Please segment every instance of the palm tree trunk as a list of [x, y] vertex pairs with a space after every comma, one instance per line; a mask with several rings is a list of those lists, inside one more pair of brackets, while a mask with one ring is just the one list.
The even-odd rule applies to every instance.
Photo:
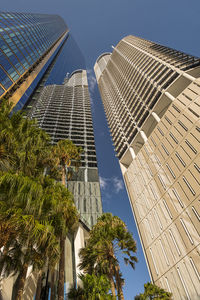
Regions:
[[115, 286], [114, 279], [113, 281], [113, 276], [110, 274], [108, 275], [111, 286], [111, 292], [113, 297], [116, 297]]
[[4, 246], [6, 245], [7, 241], [8, 241], [10, 236], [9, 227], [9, 226], [5, 224], [7, 223], [3, 221], [2, 223], [1, 221], [0, 230], [0, 249]]
[[18, 283], [16, 287], [16, 300], [22, 300], [23, 293], [25, 284], [26, 276], [28, 268], [28, 264], [26, 263], [24, 263], [21, 271], [19, 275], [19, 278]]
[[55, 292], [55, 283], [54, 285], [55, 277], [55, 270], [53, 270], [51, 276], [51, 296], [50, 300], [55, 300], [55, 294], [54, 296]]
[[41, 291], [42, 287], [42, 269], [41, 271], [40, 269], [38, 278], [37, 282], [37, 286], [35, 300], [40, 300]]
[[64, 273], [65, 255], [65, 238], [62, 236], [60, 239], [60, 255], [59, 268], [59, 272], [58, 289], [58, 300], [64, 300]]
[[112, 264], [109, 258], [108, 257], [109, 263], [109, 271], [108, 275], [111, 286], [111, 290], [113, 298], [114, 297], [116, 297], [115, 286], [114, 280], [113, 277]]
[[63, 165], [62, 168], [62, 183], [65, 187], [66, 185], [66, 176], [65, 165]]
[[[2, 252], [1, 257], [2, 259], [4, 255], [5, 257], [8, 251], [9, 250], [7, 246], [6, 245], [3, 249], [3, 254]], [[1, 263], [0, 270], [0, 276], [2, 276], [3, 268], [4, 270], [4, 265], [2, 264]]]
[[116, 276], [116, 281], [118, 296], [118, 300], [124, 300], [124, 298], [122, 286], [122, 279], [121, 281], [119, 270], [120, 272], [119, 267], [119, 266], [118, 264], [115, 268]]

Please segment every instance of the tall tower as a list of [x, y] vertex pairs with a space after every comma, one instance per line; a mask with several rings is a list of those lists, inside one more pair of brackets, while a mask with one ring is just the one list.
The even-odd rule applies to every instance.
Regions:
[[70, 139], [78, 146], [83, 147], [83, 153], [81, 157], [81, 165], [77, 174], [76, 172], [67, 184], [69, 190], [73, 193], [74, 197], [75, 203], [81, 215], [81, 220], [90, 228], [94, 225], [102, 212], [102, 208], [98, 173], [92, 120], [88, 87], [87, 75], [85, 70], [77, 70], [64, 80], [64, 84], [60, 85], [48, 85], [44, 87], [37, 102], [33, 106], [29, 116], [32, 118], [37, 118], [39, 126], [47, 132], [51, 136], [52, 143], [56, 144], [60, 139]]
[[200, 59], [146, 40], [132, 36], [127, 36], [120, 41], [111, 54], [105, 53], [98, 58], [94, 67], [103, 104], [129, 197], [135, 219], [152, 280], [158, 285], [173, 293], [174, 299], [200, 299], [200, 262], [199, 258], [200, 241], [199, 237], [200, 229], [200, 208], [199, 204], [200, 190], [200, 120]]
[[4, 96], [12, 102], [16, 109], [21, 109], [24, 105], [40, 80], [63, 44], [66, 42], [68, 35], [68, 28], [62, 18], [56, 15], [35, 14], [29, 13], [10, 13], [0, 12], [0, 98]]
[[80, 248], [84, 247], [85, 243], [88, 238], [88, 233], [92, 226], [97, 222], [97, 218], [102, 214], [102, 206], [98, 173], [92, 120], [88, 87], [87, 74], [85, 70], [75, 70], [72, 74], [67, 76], [62, 85], [45, 85], [38, 97], [37, 101], [33, 102], [31, 109], [29, 113], [29, 117], [38, 119], [38, 125], [50, 135], [53, 145], [62, 139], [69, 139], [73, 141], [76, 146], [81, 146], [83, 150], [81, 157], [81, 165], [78, 172], [74, 172], [72, 178], [65, 184], [73, 194], [76, 207], [80, 213], [80, 224], [77, 231], [74, 236], [67, 236], [66, 241], [66, 254], [65, 258], [66, 262], [65, 276], [66, 282], [66, 289], [80, 279], [77, 276], [80, 271], [78, 266], [79, 262], [79, 252]]

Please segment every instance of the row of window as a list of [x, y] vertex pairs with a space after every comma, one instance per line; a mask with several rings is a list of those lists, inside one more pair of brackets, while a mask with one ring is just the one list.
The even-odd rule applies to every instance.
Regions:
[[0, 80], [1, 88], [6, 90], [39, 59], [60, 36], [66, 30], [66, 26], [62, 19], [58, 16], [39, 15], [35, 14], [11, 13], [0, 13]]

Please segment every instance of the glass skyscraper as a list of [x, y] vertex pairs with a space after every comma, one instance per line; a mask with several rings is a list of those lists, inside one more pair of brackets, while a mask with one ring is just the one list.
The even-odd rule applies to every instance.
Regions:
[[[66, 250], [65, 261], [65, 291], [77, 281], [79, 257], [78, 253], [80, 248], [85, 246], [85, 241], [88, 237], [89, 231], [96, 222], [98, 217], [102, 212], [102, 207], [94, 138], [87, 77], [84, 58], [79, 48], [73, 38], [69, 33], [66, 25], [60, 16], [36, 14], [8, 13], [0, 13], [0, 73], [0, 83], [1, 93], [0, 98], [4, 97], [13, 104], [15, 110], [23, 109], [29, 117], [38, 119], [38, 123], [51, 137], [52, 143], [56, 143], [61, 139], [71, 139], [77, 146], [81, 146], [84, 151], [81, 158], [81, 165], [78, 172], [65, 184], [73, 194], [75, 203], [80, 213], [80, 219], [79, 226], [74, 235], [67, 235], [65, 245]], [[27, 297], [33, 298], [35, 291], [35, 274], [30, 274], [25, 291]], [[9, 286], [15, 279], [11, 277], [9, 282], [5, 281], [3, 285], [6, 292], [5, 299], [9, 299]], [[48, 295], [48, 282], [45, 289]], [[51, 281], [49, 276], [45, 282]]]
[[22, 108], [37, 84], [60, 48], [67, 38], [68, 32], [67, 26], [60, 16], [53, 15], [22, 13], [8, 13], [0, 12], [0, 97], [5, 96], [16, 106], [16, 109]]

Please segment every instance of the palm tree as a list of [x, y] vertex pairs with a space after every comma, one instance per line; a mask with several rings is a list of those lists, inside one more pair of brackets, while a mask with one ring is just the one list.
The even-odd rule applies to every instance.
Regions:
[[61, 168], [61, 173], [62, 183], [65, 187], [68, 175], [67, 172], [73, 161], [74, 166], [77, 167], [79, 166], [79, 162], [81, 158], [82, 148], [80, 147], [76, 147], [72, 141], [67, 139], [65, 140], [61, 140], [53, 147], [52, 152], [53, 165], [58, 168]]
[[116, 299], [109, 294], [110, 287], [110, 283], [106, 275], [100, 275], [96, 276], [95, 274], [84, 274], [86, 275], [81, 274], [79, 276], [82, 282], [83, 287], [71, 288], [68, 294], [68, 298], [74, 300], [114, 300]]
[[110, 287], [110, 283], [107, 276], [105, 275], [100, 275], [96, 276], [95, 274], [88, 274], [84, 275], [82, 274], [79, 276], [82, 282], [83, 286], [84, 292], [86, 299], [91, 300], [106, 300], [111, 299], [113, 300], [116, 299], [109, 294]]
[[119, 300], [124, 300], [123, 291], [123, 287], [124, 281], [121, 274], [120, 269], [119, 262], [116, 256], [121, 252], [124, 256], [124, 261], [126, 264], [130, 264], [133, 269], [135, 266], [135, 262], [137, 262], [137, 258], [133, 255], [136, 251], [136, 244], [131, 234], [129, 233], [125, 224], [118, 216], [114, 216], [110, 213], [105, 213], [99, 218], [97, 223], [90, 232], [90, 236], [86, 247], [81, 249], [80, 254], [81, 261], [80, 266], [81, 269], [87, 272], [91, 272], [93, 270], [98, 273], [107, 275], [110, 281], [112, 295], [115, 296], [115, 284], [116, 286]]
[[[77, 167], [80, 160], [80, 155], [83, 150], [79, 147], [75, 146], [72, 141], [68, 140], [61, 140], [52, 148], [52, 158], [53, 164], [56, 168], [61, 169], [61, 174], [62, 182], [63, 186], [66, 186], [67, 178], [67, 171], [73, 162]], [[64, 299], [64, 266], [65, 260], [64, 256], [65, 250], [65, 241], [67, 230], [71, 228], [73, 224], [77, 222], [77, 212], [75, 207], [72, 201], [68, 202], [68, 206], [62, 208], [60, 212], [63, 218], [63, 222], [61, 228], [59, 236], [60, 240], [60, 256], [59, 269], [58, 292], [58, 299], [60, 300]]]
[[[62, 197], [60, 202], [57, 206], [54, 211], [55, 216], [53, 222], [55, 222], [56, 234], [58, 237], [60, 241], [60, 254], [59, 269], [58, 290], [58, 299], [60, 300], [64, 299], [64, 276], [65, 254], [65, 241], [66, 235], [68, 231], [72, 231], [75, 225], [78, 221], [78, 213], [73, 201], [72, 202], [72, 197], [70, 200], [70, 194], [66, 188], [62, 187], [61, 191]], [[62, 200], [65, 199], [65, 201]]]
[[86, 300], [84, 293], [84, 289], [80, 287], [72, 287], [69, 291], [68, 295], [67, 295], [69, 300]]
[[[0, 229], [2, 232], [6, 230], [6, 235], [4, 239], [0, 239], [0, 244], [5, 246], [11, 256], [6, 255], [9, 260], [15, 259], [15, 247], [12, 243], [14, 237], [18, 243], [20, 239], [22, 247], [21, 258], [22, 265], [19, 261], [20, 270], [16, 266], [15, 270], [19, 271], [19, 298], [23, 289], [25, 276], [29, 264], [38, 265], [37, 253], [40, 248], [41, 242], [40, 238], [45, 241], [46, 236], [39, 236], [33, 245], [32, 240], [37, 231], [35, 222], [38, 221], [38, 226], [42, 225], [41, 220], [47, 224], [47, 228], [51, 225], [55, 229], [55, 233], [60, 242], [59, 294], [61, 295], [59, 299], [63, 299], [64, 293], [64, 243], [67, 230], [70, 230], [78, 218], [76, 209], [72, 200], [72, 196], [65, 187], [55, 182], [50, 186], [48, 183], [49, 178], [44, 177], [44, 168], [49, 167], [52, 171], [54, 163], [61, 168], [62, 180], [63, 185], [65, 185], [66, 179], [66, 166], [70, 167], [72, 159], [76, 165], [80, 158], [81, 149], [76, 147], [71, 141], [61, 141], [52, 149], [49, 136], [37, 126], [37, 121], [27, 119], [22, 113], [15, 113], [10, 116], [10, 106], [3, 102], [0, 108], [0, 173], [0, 221], [2, 221]], [[49, 197], [45, 197], [45, 192]], [[30, 218], [31, 222], [26, 221]], [[8, 164], [9, 168], [5, 169]], [[37, 248], [38, 251], [33, 251]], [[7, 264], [7, 271], [9, 269]], [[39, 242], [37, 247], [35, 246]]]
[[37, 213], [41, 205], [40, 200], [42, 196], [43, 191], [41, 183], [36, 180], [30, 178], [19, 174], [13, 174], [9, 172], [5, 172], [0, 177], [0, 219], [1, 223], [0, 230], [0, 247], [2, 247], [14, 239], [20, 236], [20, 234], [24, 235], [24, 232], [29, 232], [29, 228], [32, 228], [33, 215]]
[[25, 115], [20, 112], [14, 113], [10, 117], [10, 107], [7, 103], [3, 103], [0, 108], [0, 170], [5, 171], [5, 162], [6, 164], [6, 168], [11, 167], [9, 169], [16, 173], [20, 173], [21, 171], [24, 175], [31, 176], [38, 176], [44, 172], [44, 168], [48, 163], [48, 159], [51, 150], [50, 139], [46, 132], [39, 128], [35, 120], [31, 120], [25, 117]]
[[4, 146], [5, 145], [0, 145], [0, 171], [8, 171], [10, 168], [9, 159], [10, 161], [9, 157], [8, 152], [7, 154]]
[[[46, 187], [45, 191], [45, 195], [41, 202], [42, 202], [42, 207], [44, 211], [44, 215], [43, 217], [49, 220], [54, 229], [54, 233], [58, 240], [60, 244], [60, 249], [59, 272], [58, 291], [58, 295], [59, 299], [63, 299], [64, 295], [64, 277], [65, 249], [65, 241], [66, 235], [68, 231], [73, 231], [75, 228], [78, 221], [79, 217], [77, 210], [73, 201], [73, 197], [71, 193], [61, 184], [45, 176]], [[52, 274], [54, 272], [55, 264], [49, 261], [49, 265]]]
[[[66, 200], [68, 200], [68, 192], [65, 188], [67, 192], [67, 199], [61, 191], [64, 189], [63, 186], [50, 179], [45, 177], [41, 183], [28, 177], [14, 174], [11, 175], [6, 173], [0, 179], [1, 200], [0, 215], [2, 219], [4, 211], [4, 222], [8, 222], [10, 225], [14, 221], [16, 221], [16, 228], [14, 232], [9, 232], [7, 240], [3, 244], [7, 250], [1, 257], [0, 262], [4, 271], [4, 275], [19, 273], [16, 285], [16, 299], [21, 299], [23, 291], [28, 266], [31, 265], [35, 269], [42, 270], [47, 261], [48, 261], [50, 265], [55, 265], [58, 261], [60, 256], [58, 239], [55, 234], [55, 229], [52, 225], [52, 218], [55, 206], [60, 205], [61, 200], [66, 206]], [[12, 206], [16, 207], [13, 210]]]
[[15, 299], [21, 300], [24, 288], [28, 266], [32, 266], [33, 270], [39, 270], [44, 267], [45, 263], [49, 259], [53, 256], [58, 262], [59, 256], [59, 246], [55, 236], [51, 231], [48, 225], [37, 221], [34, 227], [35, 235], [35, 239], [30, 239], [28, 243], [26, 244], [21, 240], [13, 242], [10, 246], [8, 250], [1, 258], [1, 263], [3, 266], [4, 275], [13, 275], [18, 273], [18, 276], [15, 287]]

